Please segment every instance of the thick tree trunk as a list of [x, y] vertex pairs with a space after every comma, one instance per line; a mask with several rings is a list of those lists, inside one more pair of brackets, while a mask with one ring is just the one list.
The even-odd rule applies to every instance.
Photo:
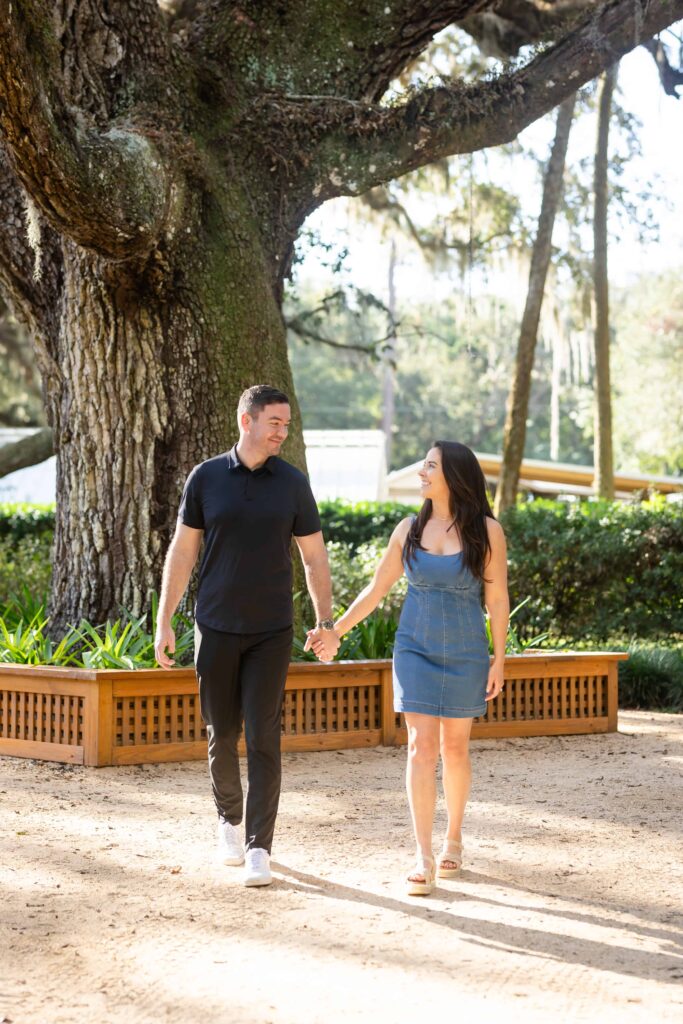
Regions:
[[594, 339], [595, 367], [594, 467], [595, 471], [594, 488], [599, 497], [614, 499], [614, 479], [611, 400], [609, 299], [607, 258], [608, 254], [607, 219], [609, 193], [608, 172], [608, 152], [612, 97], [616, 83], [618, 66], [614, 65], [601, 76], [599, 90], [598, 126], [594, 168], [594, 253], [593, 270], [596, 316]]
[[229, 447], [237, 437], [236, 405], [243, 388], [265, 380], [291, 393], [295, 428], [288, 459], [303, 464], [299, 418], [286, 351], [285, 334], [266, 259], [244, 220], [236, 232], [214, 208], [213, 215], [192, 227], [193, 239], [172, 249], [164, 266], [150, 260], [143, 267], [107, 263], [72, 246], [65, 259], [65, 292], [67, 299], [51, 355], [58, 370], [58, 383], [48, 392], [48, 416], [56, 439], [58, 496], [51, 609], [55, 634], [67, 623], [85, 617], [96, 623], [119, 615], [122, 606], [137, 615], [148, 607], [150, 591], [160, 588], [162, 561], [174, 526], [182, 484], [192, 465]]
[[527, 297], [520, 330], [513, 381], [508, 399], [504, 434], [501, 473], [495, 499], [495, 514], [499, 515], [515, 503], [526, 435], [526, 426], [536, 341], [546, 279], [551, 253], [551, 243], [555, 217], [562, 195], [564, 167], [575, 102], [575, 93], [561, 104], [558, 110], [555, 137], [544, 180], [542, 205], [532, 254]]

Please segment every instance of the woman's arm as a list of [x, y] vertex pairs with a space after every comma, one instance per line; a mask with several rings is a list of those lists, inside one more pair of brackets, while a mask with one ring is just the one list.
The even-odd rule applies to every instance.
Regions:
[[510, 609], [507, 582], [507, 561], [505, 536], [502, 528], [497, 521], [487, 517], [486, 521], [491, 550], [490, 555], [484, 570], [485, 581], [484, 586], [484, 602], [489, 615], [493, 644], [493, 658], [490, 671], [486, 699], [493, 699], [502, 689], [504, 679], [503, 675], [506, 643]]
[[409, 528], [411, 518], [404, 518], [392, 532], [389, 544], [376, 569], [372, 580], [368, 586], [363, 589], [347, 610], [335, 623], [335, 631], [341, 636], [349, 631], [372, 612], [387, 594], [403, 573], [402, 550]]

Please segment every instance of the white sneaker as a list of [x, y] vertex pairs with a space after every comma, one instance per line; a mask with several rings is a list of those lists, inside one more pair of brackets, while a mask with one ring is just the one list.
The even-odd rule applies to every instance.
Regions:
[[244, 884], [247, 886], [262, 886], [269, 885], [272, 881], [272, 875], [270, 869], [270, 856], [266, 850], [261, 848], [251, 848], [246, 851], [246, 860], [244, 878]]
[[244, 863], [244, 849], [238, 833], [237, 828], [227, 821], [219, 820], [217, 828], [217, 857], [224, 865], [238, 866]]

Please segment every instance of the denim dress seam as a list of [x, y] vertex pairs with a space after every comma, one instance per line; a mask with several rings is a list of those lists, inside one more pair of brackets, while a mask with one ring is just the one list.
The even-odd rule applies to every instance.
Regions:
[[439, 708], [443, 708], [443, 698], [445, 694], [445, 608], [443, 605], [443, 592], [441, 592], [441, 623], [443, 631], [443, 668], [441, 674], [441, 695], [439, 699]]

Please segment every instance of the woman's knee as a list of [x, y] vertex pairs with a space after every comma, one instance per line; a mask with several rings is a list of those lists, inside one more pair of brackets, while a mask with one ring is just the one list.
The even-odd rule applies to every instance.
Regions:
[[465, 765], [469, 760], [469, 737], [441, 737], [440, 750], [442, 759], [446, 764], [461, 765]]
[[439, 754], [439, 749], [438, 738], [436, 735], [424, 734], [416, 730], [409, 730], [408, 739], [408, 755], [411, 763], [420, 765], [431, 766], [435, 766], [437, 762]]

